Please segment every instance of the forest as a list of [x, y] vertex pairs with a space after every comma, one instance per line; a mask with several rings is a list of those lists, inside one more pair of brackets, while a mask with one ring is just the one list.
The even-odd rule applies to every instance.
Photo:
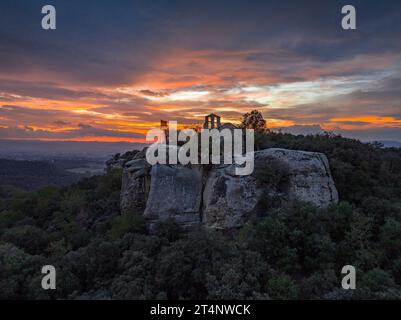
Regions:
[[[328, 133], [314, 136], [300, 136], [265, 131], [256, 133], [255, 149], [274, 147], [322, 152], [327, 155], [341, 201], [325, 209], [318, 208], [308, 203], [271, 201], [267, 203], [262, 214], [249, 221], [243, 228], [222, 232], [197, 228], [184, 233], [173, 221], [161, 222], [150, 235], [143, 218], [134, 213], [121, 216], [119, 206], [121, 182], [121, 170], [109, 170], [106, 174], [83, 179], [69, 186], [49, 186], [30, 192], [24, 192], [5, 186], [0, 187], [0, 299], [401, 299], [401, 148], [384, 148], [378, 144], [368, 144]], [[57, 290], [43, 290], [41, 286], [41, 267], [46, 264], [55, 265], [57, 272]], [[341, 270], [344, 265], [353, 265], [356, 269], [356, 290], [341, 289]]]

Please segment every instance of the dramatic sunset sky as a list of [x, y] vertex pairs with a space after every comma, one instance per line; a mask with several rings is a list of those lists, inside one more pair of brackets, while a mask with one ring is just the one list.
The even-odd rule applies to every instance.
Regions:
[[[200, 123], [204, 115], [213, 112], [221, 115], [224, 121], [236, 122], [246, 112], [256, 108], [262, 112], [270, 128], [288, 127], [295, 132], [313, 132], [321, 128], [364, 140], [401, 140], [401, 1], [337, 1], [333, 0], [307, 1], [229, 1], [181, 0], [112, 1], [0, 0], [0, 139], [23, 139], [105, 141], [142, 141], [147, 128], [158, 125], [160, 119], [177, 121], [184, 124]], [[352, 3], [357, 9], [357, 30], [344, 31], [341, 27], [341, 6]], [[46, 4], [55, 5], [57, 12], [57, 31], [41, 30], [41, 7]]]

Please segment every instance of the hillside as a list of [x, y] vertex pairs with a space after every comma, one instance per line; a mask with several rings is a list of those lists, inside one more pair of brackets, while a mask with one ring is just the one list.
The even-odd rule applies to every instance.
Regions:
[[18, 161], [14, 160], [0, 159], [0, 185], [10, 185], [26, 190], [32, 190], [50, 185], [67, 185], [77, 181], [82, 177], [82, 175], [71, 173], [61, 167], [50, 162], [40, 161]]
[[[401, 150], [387, 149], [357, 141], [329, 135], [304, 137], [275, 133], [263, 133], [255, 141], [257, 150], [270, 147], [322, 152], [328, 157], [340, 202], [321, 209], [310, 203], [293, 201], [266, 206], [259, 216], [248, 222], [241, 228], [225, 232], [219, 232], [199, 227], [185, 233], [172, 221], [157, 224], [150, 235], [142, 217], [134, 214], [120, 215], [121, 172], [117, 169], [110, 170], [106, 175], [86, 178], [68, 187], [50, 187], [27, 193], [0, 188], [0, 298], [7, 299], [25, 298], [38, 299], [249, 299], [401, 299]], [[39, 269], [46, 264], [55, 265], [58, 274], [57, 290], [51, 292], [41, 290]], [[341, 289], [341, 268], [349, 263], [357, 269], [357, 290], [347, 291]]]

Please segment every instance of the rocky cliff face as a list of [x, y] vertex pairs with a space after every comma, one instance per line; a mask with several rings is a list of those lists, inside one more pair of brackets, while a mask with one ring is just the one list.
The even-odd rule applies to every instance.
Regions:
[[146, 218], [151, 228], [155, 223], [172, 218], [185, 228], [202, 223], [206, 226], [217, 229], [227, 229], [242, 226], [251, 216], [257, 212], [261, 202], [269, 202], [272, 196], [278, 196], [288, 201], [296, 199], [311, 202], [320, 207], [326, 207], [329, 203], [338, 201], [338, 194], [330, 172], [328, 161], [325, 155], [320, 153], [271, 148], [255, 152], [255, 169], [253, 174], [249, 176], [238, 176], [234, 174], [235, 165], [223, 165], [201, 166], [161, 165], [149, 166], [146, 160], [144, 151], [136, 154], [133, 160], [126, 162], [124, 166], [121, 199], [122, 212], [126, 214], [141, 214]]
[[151, 168], [150, 177], [151, 181], [149, 194], [147, 204], [144, 212], [144, 216], [151, 225], [159, 221], [163, 221], [172, 218], [185, 228], [199, 223], [199, 216], [201, 204], [202, 192], [202, 172], [201, 167], [190, 168], [181, 166], [176, 166], [156, 165]]

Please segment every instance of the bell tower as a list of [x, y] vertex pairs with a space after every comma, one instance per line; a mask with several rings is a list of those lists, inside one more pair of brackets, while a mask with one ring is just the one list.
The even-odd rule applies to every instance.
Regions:
[[206, 116], [205, 115], [205, 119], [203, 127], [205, 129], [210, 129], [219, 128], [221, 125], [221, 117], [217, 115], [212, 113]]

